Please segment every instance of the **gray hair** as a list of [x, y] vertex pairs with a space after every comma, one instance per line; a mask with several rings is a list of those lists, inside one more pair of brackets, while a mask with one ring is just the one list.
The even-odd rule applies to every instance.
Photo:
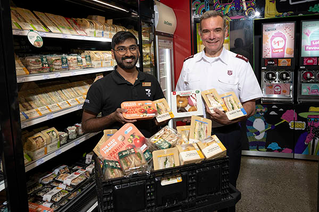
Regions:
[[226, 22], [226, 18], [223, 14], [223, 13], [218, 11], [212, 10], [208, 10], [210, 11], [207, 11], [203, 14], [202, 15], [200, 18], [200, 30], [202, 30], [201, 24], [202, 20], [204, 20], [212, 17], [216, 17], [220, 16], [223, 19], [224, 23], [224, 29], [225, 31], [227, 26]]

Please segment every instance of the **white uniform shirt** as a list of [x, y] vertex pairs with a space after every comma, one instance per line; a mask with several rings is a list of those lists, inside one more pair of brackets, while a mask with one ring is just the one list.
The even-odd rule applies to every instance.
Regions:
[[262, 98], [262, 92], [259, 84], [251, 66], [247, 59], [240, 55], [238, 55], [223, 48], [223, 49], [219, 57], [210, 58], [206, 56], [204, 51], [198, 53], [184, 61], [183, 67], [176, 87], [176, 91], [200, 89], [202, 91], [215, 88], [219, 94], [223, 94], [227, 92], [234, 91], [237, 96], [242, 103], [250, 100]]

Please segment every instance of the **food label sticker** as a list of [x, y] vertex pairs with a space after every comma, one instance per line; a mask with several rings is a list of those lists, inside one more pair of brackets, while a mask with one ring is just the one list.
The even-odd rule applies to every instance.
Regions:
[[43, 40], [40, 34], [32, 30], [30, 30], [27, 35], [27, 37], [29, 41], [34, 47], [41, 48], [43, 45]]

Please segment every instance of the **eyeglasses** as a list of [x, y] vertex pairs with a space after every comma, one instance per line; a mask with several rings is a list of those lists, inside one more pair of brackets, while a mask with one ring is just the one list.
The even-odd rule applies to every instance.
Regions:
[[317, 118], [307, 118], [307, 121], [310, 122], [318, 122], [319, 119]]
[[121, 55], [125, 55], [127, 52], [127, 50], [130, 50], [131, 53], [136, 53], [138, 49], [138, 45], [132, 45], [128, 47], [122, 46], [116, 47], [118, 48], [114, 50], [116, 51]]

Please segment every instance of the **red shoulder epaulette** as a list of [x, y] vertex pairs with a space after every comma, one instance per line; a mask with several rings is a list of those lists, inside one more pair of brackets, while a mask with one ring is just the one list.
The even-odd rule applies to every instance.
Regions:
[[237, 53], [236, 58], [239, 58], [245, 61], [245, 62], [249, 62], [249, 60], [245, 57], [242, 55], [238, 54]]
[[194, 55], [192, 55], [184, 59], [184, 62], [189, 59], [194, 57]]

